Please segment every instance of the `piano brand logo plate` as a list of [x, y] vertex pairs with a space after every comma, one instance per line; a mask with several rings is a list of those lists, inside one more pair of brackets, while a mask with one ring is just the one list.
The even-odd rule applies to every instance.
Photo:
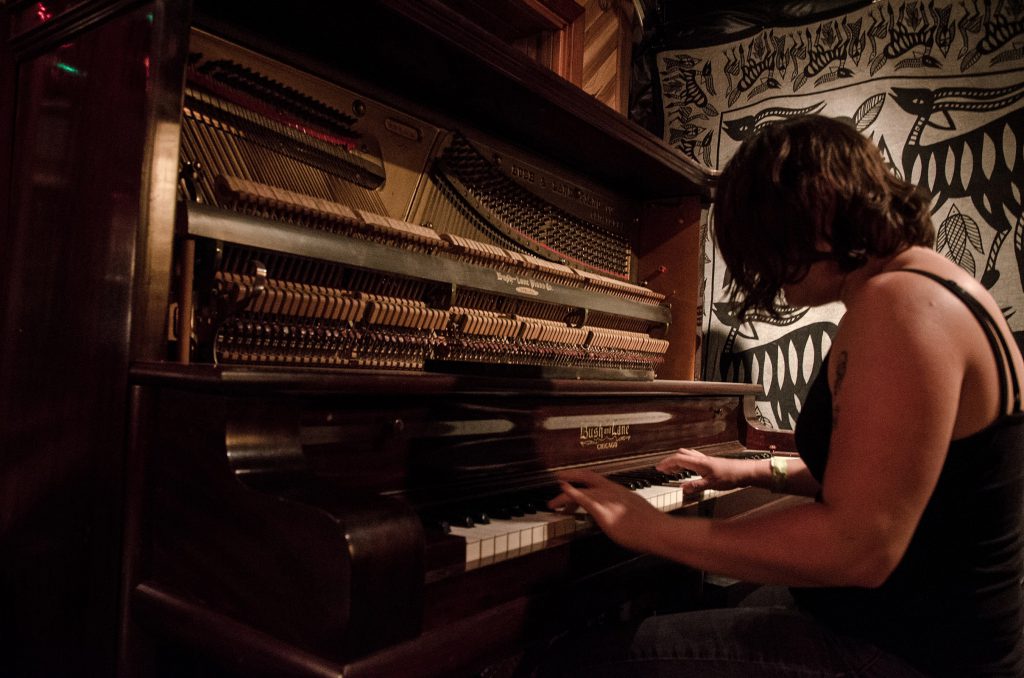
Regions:
[[630, 424], [609, 424], [608, 425], [580, 426], [579, 443], [581, 447], [586, 448], [591, 447], [600, 450], [617, 448], [620, 443], [630, 440]]

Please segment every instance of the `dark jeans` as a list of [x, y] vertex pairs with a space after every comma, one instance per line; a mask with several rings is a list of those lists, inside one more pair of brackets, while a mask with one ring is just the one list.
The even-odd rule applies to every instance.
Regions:
[[541, 676], [630, 677], [757, 678], [766, 677], [923, 678], [921, 674], [899, 659], [864, 641], [831, 633], [808, 616], [790, 607], [772, 606], [705, 610], [649, 617], [637, 626], [609, 631], [596, 637], [567, 639], [561, 648], [555, 645]]

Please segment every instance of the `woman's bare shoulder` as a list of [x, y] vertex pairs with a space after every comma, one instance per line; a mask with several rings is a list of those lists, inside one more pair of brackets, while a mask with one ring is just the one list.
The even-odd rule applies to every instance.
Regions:
[[[854, 345], [879, 353], [912, 351], [919, 357], [947, 355], [951, 360], [958, 349], [956, 337], [964, 333], [971, 334], [975, 323], [967, 307], [944, 287], [927, 277], [902, 270], [894, 270], [877, 274], [865, 281], [854, 298], [850, 301], [836, 337], [836, 343]], [[967, 281], [955, 280], [959, 286], [967, 286]]]

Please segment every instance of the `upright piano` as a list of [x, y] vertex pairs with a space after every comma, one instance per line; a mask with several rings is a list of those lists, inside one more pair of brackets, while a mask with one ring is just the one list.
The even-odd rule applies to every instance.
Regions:
[[[231, 1], [5, 3], [19, 90], [16, 153], [35, 170], [16, 180], [10, 205], [45, 203], [57, 212], [109, 200], [110, 209], [81, 211], [82, 222], [97, 236], [84, 261], [120, 292], [104, 331], [119, 349], [96, 365], [124, 392], [91, 426], [123, 431], [123, 454], [81, 456], [96, 468], [111, 462], [125, 470], [105, 477], [124, 492], [120, 544], [118, 672], [124, 675], [418, 676], [516, 674], [569, 627], [700, 603], [701, 573], [621, 549], [602, 536], [585, 514], [548, 511], [558, 469], [588, 467], [635, 489], [661, 510], [723, 519], [771, 505], [774, 497], [758, 489], [684, 496], [685, 477], [660, 475], [653, 467], [667, 452], [684, 445], [712, 454], [755, 455], [791, 447], [787, 434], [759, 429], [752, 412], [760, 386], [696, 381], [697, 317], [703, 258], [699, 213], [713, 186], [713, 175], [466, 18], [460, 2], [388, 0], [333, 4], [299, 0], [281, 8]], [[59, 160], [79, 167], [81, 189], [66, 192], [53, 178]], [[47, 210], [18, 212], [19, 244]], [[575, 22], [589, 3], [546, 2]], [[70, 137], [63, 154], [43, 152], [55, 128]], [[82, 309], [104, 313], [104, 301], [83, 295]], [[77, 162], [100, 153], [110, 164]]]

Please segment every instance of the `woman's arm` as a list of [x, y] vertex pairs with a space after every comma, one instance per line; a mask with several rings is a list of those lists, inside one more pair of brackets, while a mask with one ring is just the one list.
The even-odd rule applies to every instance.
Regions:
[[666, 473], [686, 470], [696, 473], [701, 477], [682, 485], [685, 492], [695, 492], [707, 489], [726, 490], [747, 486], [759, 487], [781, 493], [814, 497], [821, 487], [799, 457], [778, 457], [775, 462], [785, 465], [785, 478], [780, 483], [772, 472], [771, 459], [739, 459], [709, 456], [693, 449], [681, 448], [657, 464], [656, 469]]
[[752, 581], [798, 585], [840, 585], [877, 586], [886, 579], [904, 553], [936, 483], [951, 438], [966, 367], [966, 349], [949, 333], [950, 308], [912, 285], [869, 284], [858, 305], [850, 307], [833, 344], [829, 378], [833, 396], [833, 428], [829, 464], [822, 484], [821, 501], [727, 521], [674, 517], [657, 512], [638, 497], [599, 476], [581, 470], [562, 474], [564, 494], [554, 504], [572, 501], [582, 505], [614, 540], [637, 550], [654, 553], [702, 569]]

